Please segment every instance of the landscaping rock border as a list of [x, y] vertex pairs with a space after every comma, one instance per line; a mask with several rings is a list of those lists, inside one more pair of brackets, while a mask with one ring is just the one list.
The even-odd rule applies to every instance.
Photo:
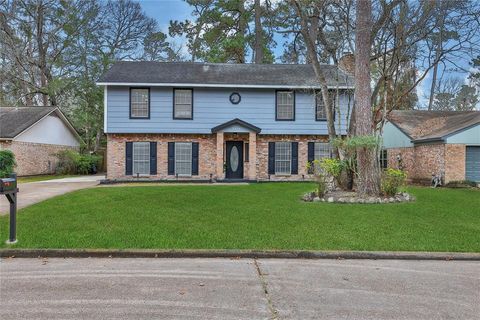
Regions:
[[362, 204], [377, 204], [394, 203], [411, 202], [416, 200], [415, 197], [405, 192], [396, 194], [395, 196], [391, 196], [363, 197], [354, 192], [334, 191], [328, 193], [323, 197], [318, 197], [316, 192], [310, 192], [305, 194], [302, 198], [303, 201], [308, 202], [316, 202], [339, 203]]

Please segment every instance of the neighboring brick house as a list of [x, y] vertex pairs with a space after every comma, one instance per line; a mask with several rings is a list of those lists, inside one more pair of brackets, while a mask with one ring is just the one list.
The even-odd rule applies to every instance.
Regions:
[[467, 180], [480, 182], [480, 111], [454, 112], [410, 110], [408, 111], [394, 111], [389, 115], [388, 120], [384, 128], [383, 139], [384, 149], [383, 158], [389, 162], [387, 166], [406, 170], [410, 179], [414, 181], [425, 182], [430, 181], [433, 174], [443, 176], [446, 183], [450, 181]]
[[[300, 180], [310, 178], [306, 168], [307, 161], [331, 156], [331, 149], [329, 144], [325, 108], [319, 94], [320, 89], [312, 67], [308, 65], [289, 65], [275, 64], [267, 65], [237, 64], [135, 62], [116, 62], [97, 84], [104, 87], [105, 122], [104, 126], [107, 137], [107, 179], [116, 180], [148, 179], [153, 180]], [[334, 65], [322, 65], [334, 106], [337, 133], [345, 136], [352, 104], [353, 79]]]
[[17, 165], [15, 171], [19, 176], [47, 174], [54, 173], [56, 167], [57, 159], [56, 155], [59, 151], [68, 149], [77, 150], [79, 149], [81, 139], [78, 134], [70, 123], [59, 109], [54, 107], [35, 107], [0, 107], [0, 150], [5, 149], [11, 150], [15, 155]]

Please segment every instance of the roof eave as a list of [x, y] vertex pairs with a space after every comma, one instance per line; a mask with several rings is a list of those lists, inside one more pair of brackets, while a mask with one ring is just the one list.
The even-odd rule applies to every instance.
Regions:
[[[184, 83], [149, 83], [121, 82], [106, 82], [96, 82], [96, 86], [133, 86], [131, 87], [139, 86], [162, 87], [187, 87], [228, 88], [254, 88], [277, 89], [321, 89], [320, 85], [279, 85], [269, 84], [265, 85], [245, 84], [206, 84]], [[345, 84], [346, 85], [331, 85], [327, 87], [330, 89], [354, 89], [354, 86]]]

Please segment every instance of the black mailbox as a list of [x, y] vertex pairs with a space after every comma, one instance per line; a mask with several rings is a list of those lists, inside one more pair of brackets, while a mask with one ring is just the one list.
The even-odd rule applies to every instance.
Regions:
[[0, 179], [0, 194], [12, 193], [17, 192], [17, 180], [14, 178], [2, 178], [4, 179]]
[[16, 174], [11, 174], [9, 178], [4, 178], [0, 179], [0, 195], [5, 195], [8, 200], [10, 204], [10, 233], [9, 238], [7, 242], [8, 244], [12, 244], [16, 243], [16, 222], [17, 200], [17, 192], [19, 191], [17, 187], [17, 181]]

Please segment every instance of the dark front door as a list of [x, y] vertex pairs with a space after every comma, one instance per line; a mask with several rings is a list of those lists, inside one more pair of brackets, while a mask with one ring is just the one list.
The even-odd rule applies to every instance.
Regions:
[[226, 141], [226, 179], [243, 179], [243, 141]]

